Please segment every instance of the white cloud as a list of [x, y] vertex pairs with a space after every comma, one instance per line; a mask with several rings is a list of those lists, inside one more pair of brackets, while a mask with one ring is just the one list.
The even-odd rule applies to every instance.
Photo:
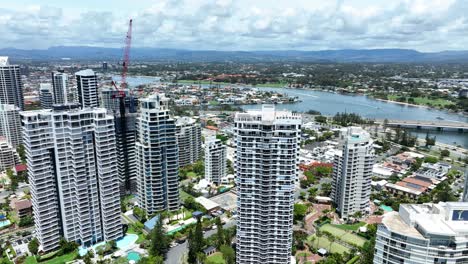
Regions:
[[62, 8], [36, 4], [18, 9], [0, 9], [0, 33], [2, 37], [0, 47], [39, 48], [62, 45], [85, 45], [118, 47], [122, 46], [127, 26], [126, 18], [132, 16], [134, 20], [134, 46], [195, 49], [305, 49], [309, 50], [347, 48], [410, 48], [427, 51], [451, 49], [468, 49], [468, 20], [465, 15], [468, 11], [466, 0], [396, 0], [388, 5], [388, 1], [354, 0], [323, 1], [313, 0], [263, 1], [235, 0], [161, 0], [137, 11], [134, 5], [129, 10], [107, 11], [93, 10], [91, 6], [87, 11], [76, 11], [67, 7]]

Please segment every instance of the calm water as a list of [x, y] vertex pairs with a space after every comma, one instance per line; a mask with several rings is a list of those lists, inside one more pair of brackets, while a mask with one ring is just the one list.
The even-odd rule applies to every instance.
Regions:
[[[345, 95], [319, 91], [297, 89], [275, 88], [256, 88], [259, 90], [280, 92], [292, 96], [298, 96], [302, 103], [276, 105], [278, 109], [286, 109], [296, 111], [304, 112], [308, 110], [315, 110], [319, 111], [324, 115], [334, 115], [339, 112], [357, 113], [364, 117], [376, 119], [417, 120], [438, 121], [438, 117], [448, 121], [461, 122], [468, 122], [468, 117], [443, 111], [430, 109], [426, 108], [401, 105], [393, 103], [379, 101], [363, 96], [356, 95], [356, 96]], [[439, 142], [450, 144], [458, 144], [468, 149], [468, 133], [462, 134], [454, 132], [447, 132], [441, 133], [434, 131], [428, 131], [432, 135], [436, 135]], [[258, 109], [262, 105], [245, 105], [243, 109]], [[427, 131], [413, 133], [421, 137], [425, 137]]]
[[[296, 89], [274, 88], [257, 88], [258, 90], [275, 91], [292, 96], [298, 96], [302, 102], [291, 104], [286, 104], [277, 106], [278, 108], [304, 112], [308, 110], [315, 110], [319, 111], [324, 115], [334, 115], [338, 112], [358, 113], [366, 118], [381, 119], [410, 120], [421, 120], [438, 121], [437, 117], [441, 117], [448, 121], [468, 122], [468, 118], [464, 116], [450, 113], [444, 111], [434, 110], [426, 108], [401, 105], [393, 103], [378, 101], [374, 99], [359, 95], [353, 96], [317, 91]], [[247, 109], [261, 108], [261, 105], [251, 105], [244, 107]]]
[[[357, 113], [364, 117], [375, 119], [415, 120], [438, 121], [438, 117], [448, 121], [461, 122], [468, 122], [468, 117], [443, 111], [419, 107], [408, 106], [374, 100], [365, 96], [355, 95], [345, 95], [319, 91], [297, 89], [275, 88], [259, 87], [258, 90], [267, 91], [274, 91], [286, 94], [292, 96], [298, 96], [302, 102], [291, 104], [276, 105], [278, 109], [285, 109], [303, 112], [310, 110], [315, 110], [319, 111], [324, 115], [334, 115], [339, 112]], [[437, 136], [437, 141], [448, 144], [458, 144], [468, 149], [468, 133], [463, 134], [452, 132], [443, 132], [429, 131], [429, 134]], [[161, 78], [157, 77], [139, 76], [128, 76], [127, 81], [131, 87], [143, 84], [155, 83], [160, 82]], [[417, 131], [412, 133], [423, 139], [426, 135], [427, 131]], [[258, 109], [262, 105], [244, 105], [243, 109]], [[114, 79], [120, 80], [120, 76], [113, 76]]]
[[[126, 78], [127, 82], [130, 87], [134, 87], [140, 85], [160, 82], [160, 77], [140, 76], [127, 76]], [[121, 76], [114, 75], [112, 77], [114, 81], [120, 82], [121, 78]]]

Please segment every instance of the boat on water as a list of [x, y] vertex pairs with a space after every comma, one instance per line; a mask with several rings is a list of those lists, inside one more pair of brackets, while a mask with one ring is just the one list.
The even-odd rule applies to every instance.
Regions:
[[444, 120], [444, 118], [440, 117], [436, 117], [436, 119], [440, 120]]

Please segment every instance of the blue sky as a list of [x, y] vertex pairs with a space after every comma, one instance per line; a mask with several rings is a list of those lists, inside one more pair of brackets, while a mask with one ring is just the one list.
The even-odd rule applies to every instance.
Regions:
[[30, 49], [39, 49], [63, 45], [81, 45], [111, 47], [121, 47], [126, 32], [128, 18], [134, 18], [134, 32], [133, 45], [143, 47], [230, 50], [296, 49], [307, 50], [355, 48], [405, 48], [423, 51], [468, 50], [468, 0], [282, 0], [142, 0], [81, 0], [77, 1], [61, 0], [16, 0], [3, 3], [0, 7], [0, 48], [11, 47]]

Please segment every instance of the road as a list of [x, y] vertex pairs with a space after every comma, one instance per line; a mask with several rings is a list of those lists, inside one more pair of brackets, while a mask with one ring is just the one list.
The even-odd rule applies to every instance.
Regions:
[[[170, 249], [167, 255], [167, 258], [165, 262], [167, 264], [178, 264], [182, 263], [181, 259], [187, 252], [187, 241], [174, 247]], [[204, 233], [204, 237], [207, 238], [215, 234], [218, 231], [215, 229], [213, 230], [209, 230]], [[222, 227], [224, 228], [228, 228], [233, 226], [236, 224], [236, 220], [230, 220]]]

